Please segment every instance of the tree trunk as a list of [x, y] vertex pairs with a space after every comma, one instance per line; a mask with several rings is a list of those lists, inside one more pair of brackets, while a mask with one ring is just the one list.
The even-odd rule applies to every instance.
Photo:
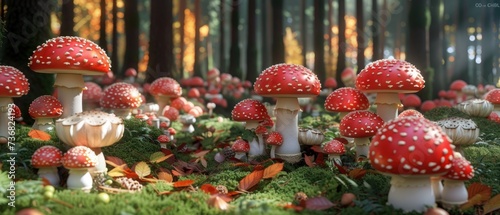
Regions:
[[467, 47], [469, 39], [467, 36], [467, 7], [466, 0], [458, 0], [457, 11], [457, 17], [455, 37], [455, 51], [456, 55], [453, 68], [454, 67], [452, 76], [451, 80], [458, 80], [458, 79], [466, 81], [468, 80], [468, 56]]
[[364, 28], [363, 4], [363, 0], [356, 0], [356, 20], [357, 38], [357, 42], [358, 46], [357, 51], [358, 51], [357, 56], [357, 73], [358, 73], [364, 68], [365, 64], [365, 58], [364, 53], [365, 49]]
[[151, 1], [150, 26], [149, 58], [147, 76], [146, 81], [149, 83], [160, 77], [172, 77], [173, 61], [173, 51], [172, 28], [172, 0], [166, 0], [164, 1]]
[[139, 14], [137, 9], [138, 5], [138, 0], [125, 0], [124, 10], [124, 18], [126, 42], [125, 53], [122, 71], [126, 71], [126, 69], [131, 68], [138, 70], [139, 56]]
[[270, 29], [271, 27], [269, 19], [271, 17], [270, 2], [267, 0], [261, 0], [261, 12], [262, 10], [261, 19], [261, 49], [262, 53], [261, 64], [261, 70], [263, 70], [268, 67], [269, 67], [272, 61], [270, 60], [271, 58], [271, 54], [270, 56], [271, 51], [270, 47], [269, 38], [272, 38], [272, 33], [274, 32]]
[[37, 1], [29, 0], [6, 1], [8, 9], [5, 15], [5, 28], [6, 32], [2, 40], [1, 53], [5, 53], [1, 55], [1, 64], [12, 66], [22, 71], [30, 83], [30, 89], [27, 95], [14, 99], [15, 104], [21, 109], [24, 121], [28, 124], [32, 124], [33, 120], [28, 113], [28, 108], [33, 100], [42, 95], [48, 95], [52, 94], [54, 81], [54, 76], [50, 74], [37, 73], [33, 71], [27, 66], [29, 58], [37, 47], [49, 39], [53, 37], [50, 26], [50, 15], [56, 5], [56, 1], [50, 0], [41, 0]]
[[257, 47], [256, 40], [256, 0], [249, 0], [248, 11], [248, 29], [247, 34], [248, 32], [247, 41], [247, 63], [246, 80], [254, 82], [259, 74], [257, 70], [257, 50], [256, 45]]
[[184, 53], [185, 49], [184, 38], [184, 31], [185, 13], [184, 13], [187, 7], [186, 3], [187, 2], [182, 0], [180, 1], [179, 2], [179, 12], [178, 18], [180, 25], [179, 29], [180, 29], [179, 35], [180, 37], [179, 42], [180, 40], [179, 49], [180, 49], [178, 63], [179, 61], [179, 70], [180, 74], [179, 75], [180, 77], [184, 77]]
[[283, 0], [271, 0], [272, 12], [272, 25], [273, 23], [272, 30], [272, 64], [279, 64], [285, 62], [284, 43], [283, 39], [284, 37], [283, 14]]
[[107, 15], [106, 17], [107, 12], [106, 7], [106, 0], [100, 0], [100, 8], [101, 12], [100, 17], [100, 23], [99, 38], [98, 45], [105, 51], [107, 51], [107, 42], [106, 27], [106, 23]]
[[433, 95], [436, 99], [438, 97], [437, 93], [441, 90], [446, 90], [445, 86], [445, 77], [443, 63], [443, 55], [442, 50], [443, 42], [442, 44], [443, 36], [443, 18], [444, 6], [442, 0], [431, 0], [430, 3], [431, 22], [429, 30], [429, 48], [430, 66], [434, 72]]
[[420, 70], [423, 77], [426, 82], [426, 87], [417, 93], [423, 101], [431, 99], [432, 88], [433, 84], [433, 73], [431, 69], [429, 69], [429, 37], [430, 15], [428, 7], [428, 0], [410, 1], [410, 7], [408, 23], [409, 27], [408, 42], [407, 61], [415, 65]]
[[197, 76], [202, 77], [201, 65], [200, 52], [201, 45], [200, 38], [200, 33], [199, 31], [201, 27], [201, 9], [200, 0], [196, 0], [194, 1], [195, 7], [194, 5], [195, 25], [195, 39], [194, 61], [193, 76]]
[[379, 17], [380, 21], [379, 19], [381, 29], [380, 30], [380, 39], [379, 37], [380, 45], [379, 43], [380, 51], [380, 58], [384, 58], [385, 42], [386, 38], [385, 34], [387, 25], [389, 24], [389, 21], [386, 15], [390, 13], [388, 11], [387, 0], [383, 0], [382, 13], [383, 17]]
[[[332, 27], [334, 26], [333, 19], [333, 0], [328, 0], [328, 11], [327, 16], [328, 24], [327, 29], [328, 39], [327, 43], [328, 47], [328, 55], [330, 58], [333, 54], [332, 42], [331, 41], [333, 37]], [[330, 62], [332, 61], [330, 60], [329, 60]]]
[[303, 66], [307, 67], [307, 23], [308, 23], [306, 19], [307, 17], [306, 13], [307, 5], [307, 0], [301, 0], [301, 31], [300, 35], [301, 35], [302, 48]]
[[383, 32], [381, 32], [381, 26], [384, 24], [381, 21], [382, 16], [380, 16], [381, 11], [379, 11], [378, 5], [378, 1], [376, 0], [372, 0], [372, 24], [371, 28], [372, 32], [372, 36], [373, 52], [372, 61], [378, 60], [382, 58], [382, 52], [380, 44], [380, 38], [383, 37]]
[[338, 45], [336, 77], [337, 83], [339, 88], [345, 86], [341, 79], [341, 75], [342, 71], [346, 68], [346, 58], [345, 54], [346, 50], [346, 42], [345, 31], [346, 27], [345, 18], [345, 0], [338, 0], [339, 11], [338, 18], [339, 21], [338, 26]]
[[73, 31], [74, 23], [74, 15], [75, 17], [74, 10], [74, 5], [75, 7], [73, 0], [65, 0], [67, 1], [62, 1], [61, 16], [60, 36], [74, 36], [75, 34], [74, 29]]
[[112, 71], [114, 71], [114, 74], [121, 74], [121, 76], [124, 76], [120, 70], [119, 66], [118, 57], [118, 35], [117, 28], [118, 20], [117, 15], [118, 9], [117, 4], [117, 0], [113, 0], [112, 3], [113, 3], [112, 8], [112, 46], [111, 57]]
[[[494, 8], [488, 8], [484, 9], [483, 20], [482, 19], [483, 38], [481, 42], [483, 63], [482, 61], [482, 74], [481, 79], [479, 83], [484, 84], [491, 84], [495, 85], [493, 75], [493, 69], [495, 50], [499, 50], [494, 46], [495, 42], [493, 29], [495, 28], [493, 20], [493, 12]], [[482, 4], [487, 4], [487, 2], [483, 1]]]
[[324, 26], [323, 22], [325, 14], [324, 8], [325, 4], [325, 0], [315, 0], [314, 3], [314, 50], [315, 56], [314, 67], [314, 71], [320, 80], [325, 80], [326, 78], [325, 64], [324, 55]]
[[220, 0], [220, 46], [219, 48], [220, 52], [219, 65], [219, 69], [222, 71], [224, 71], [226, 67], [225, 42], [225, 0]]
[[5, 11], [6, 1], [8, 0], [1, 0], [0, 5], [0, 16], [2, 20], [5, 20]]
[[229, 73], [234, 77], [242, 78], [241, 71], [240, 62], [240, 58], [239, 35], [239, 28], [238, 30], [239, 22], [239, 0], [232, 0], [231, 21], [231, 37], [230, 52]]

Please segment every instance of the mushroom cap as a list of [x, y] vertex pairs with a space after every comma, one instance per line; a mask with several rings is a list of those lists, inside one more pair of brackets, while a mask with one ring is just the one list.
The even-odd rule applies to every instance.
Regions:
[[354, 111], [347, 114], [340, 122], [339, 130], [341, 135], [346, 137], [359, 138], [370, 137], [376, 134], [377, 130], [385, 123], [382, 118], [376, 114], [369, 111], [361, 111]]
[[420, 97], [414, 94], [407, 94], [409, 95], [405, 95], [402, 100], [402, 103], [404, 107], [409, 107], [418, 108], [421, 104], [422, 103]]
[[438, 93], [438, 97], [442, 98], [446, 98], [447, 96], [447, 91], [443, 90], [440, 90]]
[[327, 88], [335, 88], [337, 87], [337, 83], [336, 79], [332, 77], [328, 77], [325, 81], [324, 83], [324, 87]]
[[149, 93], [154, 96], [178, 97], [182, 95], [182, 89], [178, 82], [175, 80], [171, 78], [167, 77], [161, 77], [163, 78], [159, 78], [152, 82], [149, 89]]
[[187, 101], [186, 98], [182, 97], [176, 97], [178, 98], [173, 98], [170, 103], [170, 106], [180, 111], [183, 110], [183, 107]]
[[157, 139], [160, 143], [166, 143], [170, 142], [170, 137], [169, 139], [168, 135], [166, 135], [162, 134], [164, 135], [159, 135]]
[[97, 163], [97, 157], [95, 153], [89, 148], [85, 146], [77, 146], [68, 150], [64, 155], [62, 159], [62, 163], [65, 168], [72, 169], [83, 169], [95, 167]]
[[207, 79], [211, 80], [216, 78], [219, 77], [220, 73], [220, 72], [217, 68], [214, 68], [210, 69], [207, 73]]
[[180, 115], [179, 110], [176, 109], [168, 105], [164, 107], [162, 111], [162, 115], [167, 118], [171, 121], [176, 121]]
[[33, 118], [57, 118], [61, 116], [63, 112], [63, 107], [59, 100], [55, 97], [50, 95], [43, 95], [33, 100], [29, 107], [29, 115]]
[[13, 67], [9, 66], [1, 65], [0, 68], [0, 97], [19, 97], [27, 94], [30, 88], [28, 80], [21, 71]]
[[492, 89], [494, 90], [490, 90], [485, 96], [485, 100], [486, 100], [495, 105], [499, 105], [500, 103], [500, 89]]
[[191, 88], [188, 92], [187, 96], [190, 98], [198, 98], [200, 97], [200, 93], [198, 89], [196, 88]]
[[99, 101], [102, 96], [102, 88], [97, 84], [93, 82], [84, 82], [85, 88], [82, 93], [82, 100], [88, 100], [96, 102], [100, 102]]
[[452, 141], [452, 145], [469, 145], [475, 143], [479, 135], [479, 129], [473, 120], [469, 119], [466, 119], [458, 117], [451, 117], [449, 118], [443, 119], [436, 122], [436, 124], [442, 128], [442, 129], [448, 136]]
[[312, 97], [320, 95], [321, 84], [317, 76], [310, 70], [300, 65], [288, 64], [276, 64], [264, 70], [259, 76], [254, 84], [254, 91], [259, 95], [269, 97]]
[[351, 79], [355, 79], [356, 77], [356, 73], [352, 68], [348, 67], [347, 67], [342, 71], [341, 75], [341, 79], [344, 83], [347, 80]]
[[461, 91], [463, 87], [464, 87], [468, 84], [465, 81], [461, 80], [457, 80], [453, 81], [450, 85], [450, 90], [457, 91]]
[[142, 98], [140, 92], [131, 84], [122, 82], [118, 82], [111, 85], [105, 88], [103, 92], [103, 95], [100, 100], [100, 106], [104, 108], [115, 109], [122, 109], [135, 108], [139, 107], [142, 103]]
[[418, 117], [401, 117], [387, 122], [378, 130], [377, 134], [373, 137], [369, 147], [369, 159], [372, 166], [380, 172], [388, 174], [415, 176], [429, 176], [445, 174], [451, 167], [454, 156], [450, 138], [443, 132], [441, 128], [434, 123], [424, 118]]
[[57, 148], [48, 144], [37, 149], [34, 153], [31, 158], [31, 163], [34, 168], [53, 167], [61, 166], [61, 160], [63, 156], [63, 153]]
[[249, 151], [250, 149], [250, 145], [246, 140], [242, 139], [238, 139], [234, 141], [234, 143], [231, 148], [234, 152], [245, 152], [245, 153]]
[[174, 128], [170, 127], [166, 130], [168, 131], [170, 135], [175, 135], [177, 132]]
[[436, 106], [435, 102], [434, 102], [430, 100], [427, 100], [425, 101], [421, 104], [419, 109], [423, 112], [426, 112], [431, 110], [435, 108]]
[[204, 85], [205, 81], [202, 78], [198, 76], [196, 76], [192, 77], [189, 81], [189, 86], [192, 87], [204, 87], [205, 83]]
[[417, 92], [424, 88], [425, 81], [417, 68], [412, 64], [402, 60], [390, 59], [381, 59], [367, 65], [358, 75], [356, 79], [356, 88], [364, 92], [388, 92], [411, 93]]
[[253, 99], [244, 99], [235, 105], [231, 113], [232, 119], [235, 121], [261, 121], [265, 119], [269, 118], [269, 116], [266, 108], [265, 105], [258, 101]]
[[343, 87], [335, 90], [327, 97], [325, 101], [324, 106], [327, 111], [342, 112], [348, 112], [358, 110], [365, 110], [369, 108], [369, 101], [367, 97], [360, 91], [354, 88], [350, 87]]
[[128, 77], [133, 77], [137, 76], [137, 72], [135, 68], [128, 68], [125, 72], [125, 76]]
[[418, 111], [417, 111], [413, 109], [409, 109], [405, 110], [398, 115], [398, 117], [407, 117], [411, 116], [418, 117], [424, 117], [423, 114]]
[[102, 75], [108, 73], [111, 67], [109, 58], [104, 50], [92, 41], [80, 37], [66, 36], [61, 36], [48, 40], [37, 48], [30, 57], [28, 65], [33, 71], [43, 73], [58, 73], [71, 74], [94, 75]]
[[444, 175], [442, 177], [446, 179], [453, 180], [458, 180], [463, 181], [472, 179], [474, 175], [474, 169], [470, 162], [463, 157], [459, 157], [455, 156], [455, 157], [452, 161], [452, 166], [450, 170]]
[[325, 153], [328, 154], [334, 154], [341, 155], [345, 153], [346, 151], [344, 144], [338, 140], [334, 139], [330, 141], [329, 141], [324, 144], [322, 148]]
[[268, 145], [274, 145], [279, 146], [283, 144], [283, 137], [279, 132], [275, 131], [274, 131], [270, 133], [269, 134], [265, 140]]

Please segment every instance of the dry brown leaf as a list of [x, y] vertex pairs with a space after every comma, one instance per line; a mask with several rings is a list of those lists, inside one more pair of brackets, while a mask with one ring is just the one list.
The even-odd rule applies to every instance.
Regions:
[[200, 190], [204, 191], [204, 192], [212, 195], [213, 194], [217, 194], [218, 192], [218, 191], [215, 186], [214, 186], [210, 184], [204, 184], [200, 186]]
[[117, 157], [111, 156], [105, 156], [106, 158], [105, 162], [109, 165], [114, 166], [112, 167], [117, 167], [122, 165], [126, 163], [121, 159]]
[[305, 155], [304, 158], [304, 160], [307, 166], [312, 167], [316, 166], [316, 164], [312, 161], [314, 156], [313, 155], [309, 156]]
[[151, 154], [150, 158], [150, 162], [153, 163], [159, 163], [164, 161], [173, 156], [173, 154], [166, 155], [162, 152], [156, 152], [152, 154]]
[[[124, 164], [117, 166], [108, 172], [108, 175], [112, 177], [122, 177], [126, 175], [125, 171], [126, 165], [127, 164]], [[107, 161], [106, 161], [107, 163], [109, 162]]]
[[158, 178], [161, 180], [163, 180], [167, 182], [173, 182], [173, 177], [170, 173], [166, 172], [159, 172], [158, 174]]
[[31, 129], [28, 134], [31, 138], [40, 140], [45, 141], [47, 141], [51, 139], [51, 135], [43, 131], [35, 129]]
[[238, 186], [238, 190], [243, 191], [247, 191], [254, 186], [258, 184], [263, 177], [264, 170], [255, 170], [245, 177], [240, 181]]
[[486, 214], [490, 213], [499, 209], [500, 209], [500, 194], [497, 194], [488, 201], [485, 203], [483, 207], [484, 211], [483, 213]]
[[264, 169], [263, 178], [264, 179], [266, 179], [271, 178], [275, 176], [280, 172], [282, 171], [284, 163], [276, 163], [274, 164], [273, 164]]
[[211, 195], [207, 201], [207, 204], [211, 206], [220, 210], [225, 210], [229, 209], [229, 205], [227, 200], [222, 196], [217, 194], [213, 194], [215, 195]]
[[325, 197], [314, 197], [306, 200], [305, 204], [305, 208], [311, 210], [325, 210], [334, 206], [336, 205], [333, 203]]
[[483, 200], [482, 202], [483, 196], [482, 198], [481, 194], [477, 194], [473, 197], [468, 199], [468, 202], [465, 203], [460, 206], [460, 210], [466, 210], [473, 207], [475, 205], [477, 205], [482, 204]]
[[358, 168], [354, 169], [350, 171], [349, 170], [348, 176], [351, 178], [356, 179], [360, 179], [365, 176], [366, 172], [366, 170], [361, 168]]
[[486, 185], [479, 183], [473, 183], [469, 185], [467, 189], [468, 193], [468, 198], [474, 197], [475, 195], [480, 194], [482, 198], [481, 200], [484, 201], [488, 201], [491, 197], [492, 188]]

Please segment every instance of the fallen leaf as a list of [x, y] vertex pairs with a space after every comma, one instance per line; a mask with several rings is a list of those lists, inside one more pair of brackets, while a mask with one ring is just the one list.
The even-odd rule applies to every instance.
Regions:
[[319, 166], [326, 166], [325, 159], [325, 154], [323, 153], [319, 153], [316, 158], [315, 163]]
[[321, 146], [317, 145], [315, 145], [311, 147], [312, 150], [318, 153], [324, 153], [324, 152]]
[[51, 139], [51, 135], [43, 131], [35, 129], [31, 129], [28, 134], [31, 138], [40, 140], [45, 141], [47, 141]]
[[229, 206], [228, 201], [225, 200], [223, 196], [216, 194], [215, 195], [211, 195], [207, 201], [207, 204], [211, 206], [220, 210], [225, 210], [229, 209]]
[[276, 163], [274, 164], [273, 164], [264, 169], [263, 178], [264, 179], [271, 178], [277, 175], [278, 173], [282, 171], [284, 163]]
[[254, 186], [258, 184], [263, 177], [263, 170], [257, 170], [250, 173], [250, 174], [246, 176], [239, 182], [238, 189], [241, 191], [247, 191]]
[[206, 168], [208, 164], [207, 163], [206, 159], [204, 157], [202, 157], [198, 159], [201, 161], [199, 162], [203, 165], [202, 166]]
[[117, 157], [113, 156], [105, 156], [106, 160], [106, 163], [109, 165], [114, 166], [112, 167], [117, 167], [122, 165], [126, 163], [121, 159]]
[[209, 152], [211, 151], [209, 150], [203, 150], [205, 151], [200, 151], [193, 154], [191, 155], [198, 158], [198, 157], [202, 157], [204, 156]]
[[158, 179], [163, 180], [167, 182], [173, 182], [173, 177], [170, 173], [166, 172], [159, 172], [158, 175]]
[[215, 186], [214, 186], [210, 184], [204, 184], [200, 186], [200, 190], [204, 191], [204, 192], [212, 195], [213, 194], [219, 193], [218, 192], [218, 191]]
[[44, 186], [51, 185], [50, 181], [45, 177], [41, 177], [42, 181], [42, 185]]
[[348, 174], [348, 172], [344, 167], [340, 165], [334, 160], [333, 161], [334, 165], [336, 166], [341, 174]]
[[165, 156], [163, 152], [157, 152], [153, 153], [150, 157], [150, 162], [153, 163], [159, 163], [164, 161], [173, 156], [173, 154], [166, 155]]
[[142, 162], [137, 163], [134, 168], [134, 172], [138, 175], [139, 178], [143, 178], [151, 174], [151, 170], [147, 163], [143, 161], [140, 161]]
[[286, 209], [292, 209], [296, 211], [297, 212], [301, 212], [304, 208], [300, 206], [292, 204], [293, 203], [287, 203], [283, 205], [283, 208]]
[[496, 195], [484, 204], [483, 209], [484, 210], [483, 213], [486, 214], [490, 213], [496, 210], [500, 209], [500, 194], [498, 194]]
[[177, 188], [182, 187], [186, 187], [192, 185], [194, 182], [194, 180], [184, 180], [180, 181], [174, 182], [173, 187]]
[[354, 169], [350, 171], [349, 170], [348, 176], [351, 178], [356, 179], [360, 179], [365, 176], [366, 172], [366, 170], [361, 168], [358, 168]]
[[[108, 171], [108, 175], [112, 177], [122, 177], [126, 175], [125, 173], [125, 169], [129, 167], [126, 167], [126, 164], [122, 164], [120, 165], [118, 167], [118, 165], [113, 168], [112, 170]], [[108, 160], [105, 161], [108, 163]]]
[[489, 200], [491, 196], [492, 188], [486, 185], [479, 183], [476, 182], [469, 185], [467, 189], [468, 193], [468, 198], [474, 197], [476, 194], [480, 194], [482, 197], [481, 201], [487, 201]]
[[311, 198], [308, 198], [305, 202], [305, 208], [311, 210], [325, 210], [334, 206], [336, 205], [331, 202], [331, 201], [324, 197], [315, 197]]
[[473, 197], [468, 199], [468, 201], [460, 206], [460, 210], [466, 210], [473, 207], [473, 206], [477, 205], [482, 204], [483, 201], [482, 200], [483, 196], [482, 198], [481, 194], [477, 194]]
[[312, 160], [314, 156], [310, 155], [312, 156], [309, 156], [305, 155], [304, 158], [304, 160], [307, 166], [312, 167], [316, 166], [316, 165]]

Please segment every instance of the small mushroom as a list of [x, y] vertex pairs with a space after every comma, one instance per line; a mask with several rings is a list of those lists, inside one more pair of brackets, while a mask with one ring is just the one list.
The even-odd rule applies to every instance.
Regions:
[[118, 82], [120, 83], [115, 83], [105, 88], [103, 92], [103, 96], [101, 97], [100, 102], [101, 107], [107, 109], [111, 110], [113, 114], [124, 119], [130, 119], [132, 110], [137, 108], [141, 105], [143, 101], [141, 95], [137, 89], [133, 85], [122, 82]]
[[333, 161], [339, 165], [342, 165], [342, 162], [340, 156], [344, 154], [345, 154], [346, 150], [344, 144], [338, 140], [334, 139], [330, 141], [329, 141], [324, 144], [322, 148], [324, 152], [328, 155], [328, 159], [331, 161]]
[[55, 186], [59, 186], [60, 179], [57, 167], [61, 166], [62, 164], [61, 160], [63, 156], [62, 152], [57, 148], [53, 146], [47, 145], [39, 148], [35, 151], [31, 158], [31, 163], [34, 168], [39, 168], [37, 173], [39, 177], [47, 179], [51, 185]]
[[235, 153], [235, 158], [241, 160], [243, 160], [245, 157], [246, 159], [246, 153], [250, 151], [250, 145], [247, 141], [240, 138], [235, 141], [234, 142], [231, 148]]
[[165, 149], [167, 148], [167, 144], [170, 142], [170, 138], [167, 135], [163, 134], [164, 135], [159, 135], [157, 139], [160, 144], [160, 147]]
[[[152, 82], [148, 91], [152, 95], [159, 106], [159, 111], [163, 110], [165, 106], [169, 104], [170, 98], [175, 98], [181, 96], [182, 92], [182, 88], [181, 87], [177, 81], [171, 78], [167, 77], [161, 77], [163, 78], [159, 78]], [[157, 114], [162, 115], [162, 111]]]
[[275, 151], [276, 147], [282, 145], [283, 141], [283, 137], [282, 136], [279, 132], [274, 131], [270, 133], [269, 134], [265, 141], [267, 144], [273, 146], [271, 147], [270, 156], [271, 158], [275, 158]]
[[63, 113], [63, 107], [61, 103], [56, 99], [58, 98], [48, 95], [44, 95], [37, 98], [31, 103], [28, 111], [30, 115], [35, 121], [32, 128], [44, 131], [49, 131], [54, 130], [54, 119], [59, 118]]
[[368, 157], [369, 149], [368, 145], [370, 144], [369, 138], [376, 134], [378, 130], [384, 123], [382, 118], [376, 114], [368, 111], [354, 111], [346, 115], [340, 122], [339, 131], [342, 136], [347, 137], [354, 138], [354, 142], [356, 151], [357, 160], [363, 159]]
[[193, 125], [196, 121], [196, 118], [193, 116], [189, 114], [183, 114], [185, 115], [181, 115], [179, 119], [180, 123], [182, 123], [182, 129], [181, 131], [189, 133], [195, 132], [193, 131], [195, 130]]
[[443, 185], [442, 198], [441, 200], [444, 206], [448, 208], [452, 208], [460, 205], [468, 201], [468, 192], [463, 181], [467, 181], [473, 178], [474, 174], [474, 169], [470, 162], [463, 157], [459, 155], [455, 154], [455, 157], [452, 161], [452, 166], [448, 173], [443, 176], [444, 180]]
[[62, 159], [62, 163], [65, 168], [69, 170], [69, 176], [67, 180], [67, 187], [70, 189], [80, 189], [86, 191], [90, 191], [91, 187], [92, 189], [93, 182], [91, 174], [89, 173], [89, 169], [97, 165], [97, 157], [93, 151], [89, 148], [84, 146], [77, 146], [68, 150], [64, 155]]

